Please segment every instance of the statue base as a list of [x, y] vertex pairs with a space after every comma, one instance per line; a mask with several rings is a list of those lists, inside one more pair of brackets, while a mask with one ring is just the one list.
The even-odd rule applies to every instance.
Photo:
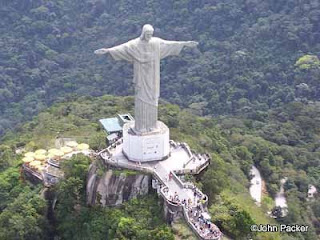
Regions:
[[169, 129], [163, 122], [157, 121], [158, 127], [155, 131], [153, 131], [146, 133], [140, 134], [133, 131], [134, 122], [126, 123], [123, 127], [123, 153], [129, 161], [141, 162], [156, 161], [163, 160], [168, 158], [170, 154]]

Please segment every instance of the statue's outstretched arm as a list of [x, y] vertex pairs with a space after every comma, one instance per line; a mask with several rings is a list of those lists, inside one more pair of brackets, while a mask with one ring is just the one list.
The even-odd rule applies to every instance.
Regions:
[[94, 53], [98, 55], [102, 55], [108, 53], [109, 51], [109, 49], [105, 48], [100, 48], [102, 49], [95, 50]]
[[185, 47], [196, 47], [198, 44], [198, 42], [192, 41], [171, 41], [160, 39], [160, 59], [166, 58], [168, 56], [175, 56], [179, 54], [181, 50]]
[[195, 41], [185, 41], [183, 42], [184, 46], [188, 47], [192, 47], [192, 48], [197, 46], [199, 43]]
[[134, 60], [130, 51], [131, 47], [131, 43], [129, 40], [129, 42], [116, 46], [109, 48], [102, 48], [95, 51], [94, 52], [94, 53], [99, 55], [110, 54], [114, 60], [123, 60], [131, 62]]

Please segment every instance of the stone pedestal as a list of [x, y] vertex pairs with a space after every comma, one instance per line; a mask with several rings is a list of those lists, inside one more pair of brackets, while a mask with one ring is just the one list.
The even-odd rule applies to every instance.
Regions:
[[157, 121], [158, 127], [159, 128], [154, 131], [147, 133], [140, 134], [133, 131], [134, 122], [126, 123], [123, 127], [123, 153], [129, 160], [137, 162], [143, 162], [163, 160], [169, 157], [170, 152], [169, 135], [169, 129], [163, 122]]

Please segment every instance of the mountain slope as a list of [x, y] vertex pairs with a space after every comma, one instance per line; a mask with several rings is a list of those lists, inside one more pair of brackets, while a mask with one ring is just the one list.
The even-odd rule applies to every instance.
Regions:
[[[320, 69], [317, 57], [320, 51], [319, 37], [320, 27], [320, 5], [317, 0], [290, 1], [258, 0], [226, 0], [222, 1], [190, 0], [179, 1], [113, 0], [77, 1], [66, 0], [56, 1], [43, 0], [25, 1], [12, 0], [3, 2], [0, 11], [1, 20], [0, 27], [1, 34], [0, 45], [0, 134], [7, 129], [27, 119], [54, 102], [72, 94], [96, 96], [107, 94], [127, 95], [134, 93], [131, 86], [132, 67], [123, 62], [115, 63], [112, 59], [93, 55], [94, 50], [101, 47], [110, 47], [139, 36], [143, 24], [150, 23], [155, 26], [155, 35], [170, 40], [193, 40], [201, 42], [197, 50], [184, 50], [180, 56], [164, 60], [162, 64], [162, 75], [161, 96], [166, 99], [181, 106], [195, 108], [202, 114], [238, 114], [246, 111], [265, 110], [279, 106], [296, 98], [319, 100], [319, 87]], [[294, 65], [298, 60], [307, 54], [314, 56], [312, 64], [307, 68]], [[301, 86], [303, 90], [295, 87], [302, 83], [307, 84]]]

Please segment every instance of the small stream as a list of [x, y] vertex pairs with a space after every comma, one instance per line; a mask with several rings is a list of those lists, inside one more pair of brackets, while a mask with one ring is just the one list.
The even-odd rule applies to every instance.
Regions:
[[250, 174], [253, 176], [251, 180], [251, 185], [249, 190], [250, 192], [251, 197], [259, 204], [261, 203], [262, 187], [262, 180], [261, 175], [258, 169], [253, 165], [250, 171]]
[[282, 208], [283, 210], [283, 215], [285, 216], [287, 213], [287, 206], [288, 208], [286, 198], [284, 192], [284, 184], [285, 184], [287, 180], [286, 176], [285, 178], [281, 179], [280, 183], [281, 183], [280, 187], [280, 191], [276, 194], [275, 201], [275, 205]]
[[[259, 205], [261, 204], [262, 192], [262, 180], [261, 175], [258, 169], [257, 169], [253, 164], [249, 173], [253, 176], [250, 182], [251, 184], [249, 189], [251, 197], [255, 200], [255, 202]], [[288, 212], [287, 208], [288, 208], [286, 199], [284, 191], [284, 184], [286, 183], [287, 179], [286, 177], [281, 179], [280, 183], [281, 183], [280, 187], [280, 191], [276, 194], [274, 201], [275, 201], [275, 206], [280, 207], [281, 207], [283, 216], [286, 216]]]

